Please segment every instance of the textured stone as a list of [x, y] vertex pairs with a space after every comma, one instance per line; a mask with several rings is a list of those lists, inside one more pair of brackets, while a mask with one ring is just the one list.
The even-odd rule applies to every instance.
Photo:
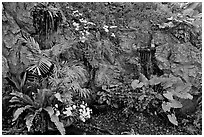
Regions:
[[16, 74], [22, 72], [29, 63], [25, 56], [29, 53], [28, 49], [24, 47], [22, 47], [23, 38], [24, 39], [20, 33], [21, 29], [25, 30], [29, 32], [34, 32], [34, 29], [32, 25], [32, 19], [29, 14], [30, 14], [30, 10], [32, 6], [35, 3], [17, 3], [13, 2], [15, 3], [3, 3], [3, 7], [2, 16], [3, 17], [2, 24], [2, 30], [3, 54], [7, 61], [10, 73]]

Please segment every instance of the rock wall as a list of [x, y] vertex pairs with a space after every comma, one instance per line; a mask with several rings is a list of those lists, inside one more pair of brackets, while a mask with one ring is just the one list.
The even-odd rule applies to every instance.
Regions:
[[[148, 77], [153, 74], [157, 74], [157, 71], [163, 71], [168, 70], [175, 75], [183, 77], [187, 80], [191, 77], [196, 77], [201, 75], [199, 70], [201, 70], [201, 52], [190, 43], [181, 43], [169, 33], [161, 30], [153, 31], [150, 26], [151, 26], [150, 22], [145, 20], [141, 21], [132, 16], [129, 23], [128, 21], [128, 26], [132, 28], [132, 30], [118, 30], [117, 35], [118, 43], [114, 45], [111, 39], [115, 39], [110, 37], [94, 43], [90, 43], [92, 49], [96, 49], [99, 48], [96, 54], [89, 49], [91, 58], [96, 58], [96, 55], [103, 54], [105, 55], [102, 60], [104, 64], [99, 67], [98, 79], [94, 80], [103, 83], [100, 76], [105, 75], [105, 71], [107, 71], [107, 75], [113, 75], [112, 69], [107, 68], [117, 68], [121, 71], [124, 71], [125, 75], [134, 75], [129, 79], [134, 78], [141, 72], [145, 74]], [[2, 33], [3, 39], [2, 43], [3, 59], [3, 72], [9, 67], [9, 71], [13, 74], [20, 74], [31, 62], [25, 57], [30, 51], [23, 45], [24, 39], [21, 32], [23, 31], [29, 34], [35, 34], [35, 30], [32, 23], [32, 17], [29, 15], [32, 8], [37, 3], [3, 3], [2, 20]], [[70, 44], [70, 40], [74, 37], [69, 27], [65, 28], [61, 28], [49, 38], [53, 40], [47, 40], [51, 43], [56, 43], [52, 50], [57, 52], [61, 46], [66, 47], [65, 45], [72, 47]], [[84, 50], [80, 49], [68, 48], [68, 50], [63, 53], [66, 59], [70, 59], [70, 57], [78, 56], [82, 59], [81, 57]], [[152, 45], [156, 46], [150, 51]], [[106, 67], [107, 64], [111, 64], [110, 67]], [[118, 48], [120, 52], [115, 51]], [[191, 81], [197, 81], [191, 78]], [[111, 78], [109, 81], [114, 82]], [[51, 46], [47, 43], [49, 48]], [[146, 49], [142, 51], [139, 49]], [[154, 51], [156, 55], [154, 58]], [[62, 17], [66, 20], [65, 16]]]
[[5, 61], [9, 67], [9, 71], [13, 74], [21, 73], [26, 66], [27, 62], [27, 61], [24, 55], [28, 53], [27, 48], [22, 46], [23, 38], [21, 34], [21, 30], [23, 30], [30, 34], [35, 32], [35, 31], [32, 25], [32, 19], [29, 14], [31, 9], [34, 5], [36, 3], [3, 3], [2, 20], [2, 54]]

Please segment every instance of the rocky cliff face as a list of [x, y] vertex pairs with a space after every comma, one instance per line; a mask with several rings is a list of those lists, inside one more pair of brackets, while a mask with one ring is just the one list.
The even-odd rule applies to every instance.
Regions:
[[3, 3], [2, 20], [2, 52], [4, 60], [8, 60], [6, 61], [5, 61], [9, 67], [9, 71], [14, 74], [22, 72], [26, 65], [27, 65], [25, 55], [28, 51], [25, 46], [24, 48], [22, 45], [23, 39], [21, 34], [21, 30], [23, 30], [29, 33], [34, 33], [35, 31], [34, 27], [32, 25], [32, 19], [30, 15], [29, 14], [30, 9], [32, 8], [35, 3]]
[[[149, 21], [136, 19], [135, 17], [131, 17], [127, 25], [133, 29], [131, 30], [120, 30], [116, 33], [119, 40], [115, 43], [116, 39], [108, 35], [109, 39], [87, 44], [92, 45], [88, 54], [94, 58], [103, 54], [105, 58], [100, 58], [104, 64], [99, 66], [99, 72], [97, 72], [96, 81], [99, 81], [104, 84], [101, 79], [103, 79], [102, 74], [110, 76], [109, 84], [110, 80], [114, 83], [111, 79], [112, 73], [116, 74], [116, 68], [128, 75], [133, 75], [133, 77], [137, 77], [138, 73], [144, 73], [148, 77], [153, 74], [160, 74], [157, 71], [169, 70], [176, 75], [184, 77], [187, 80], [197, 83], [195, 77], [200, 76], [199, 68], [201, 67], [201, 52], [189, 42], [185, 41], [189, 44], [182, 43], [182, 44], [169, 33], [161, 30], [153, 31]], [[33, 19], [31, 15], [31, 10], [37, 3], [3, 3], [2, 20], [2, 33], [3, 39], [2, 43], [3, 61], [3, 70], [6, 72], [7, 68], [13, 74], [20, 74], [31, 62], [25, 55], [30, 53], [29, 49], [24, 44], [24, 40], [22, 32], [32, 36], [36, 39], [41, 47], [44, 46], [49, 49], [54, 45], [52, 52], [53, 55], [67, 45], [73, 48], [67, 48], [60, 56], [62, 56], [68, 60], [82, 60], [82, 53], [87, 49], [82, 49], [79, 46], [77, 50], [72, 47], [71, 41], [75, 38], [70, 28], [72, 26], [59, 28], [49, 39], [44, 39], [44, 37], [39, 38], [39, 35], [35, 35], [36, 31], [33, 25]], [[63, 19], [65, 24], [68, 17], [64, 17], [66, 11], [62, 10]], [[97, 54], [91, 51], [91, 49], [98, 49]], [[95, 39], [91, 34], [90, 39]], [[189, 79], [189, 77], [194, 77], [194, 79]], [[95, 63], [92, 59], [92, 65]], [[6, 73], [3, 75], [5, 78]], [[120, 49], [119, 53], [117, 49]], [[110, 64], [108, 68], [107, 64]]]

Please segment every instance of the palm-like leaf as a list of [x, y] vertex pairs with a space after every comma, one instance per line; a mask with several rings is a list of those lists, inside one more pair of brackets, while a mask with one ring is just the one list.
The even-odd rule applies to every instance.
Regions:
[[83, 83], [88, 81], [87, 79], [88, 75], [87, 71], [82, 66], [74, 65], [70, 67], [68, 66], [66, 66], [62, 68], [58, 67], [58, 68], [54, 70], [56, 71], [53, 75], [54, 79], [52, 79], [54, 85], [56, 85], [62, 82], [65, 83], [79, 82], [81, 86], [82, 84], [83, 86]]
[[74, 66], [71, 67], [71, 68], [74, 72], [78, 82], [82, 83], [87, 81], [87, 74], [88, 76], [87, 72], [83, 67], [74, 65]]
[[35, 64], [27, 68], [27, 70], [32, 72], [33, 74], [37, 74], [39, 76], [43, 76], [41, 75], [45, 74], [49, 72], [52, 65], [53, 65], [49, 59], [43, 57], [41, 58], [37, 61], [36, 62]]
[[58, 69], [56, 69], [56, 73], [53, 76], [53, 78], [51, 78], [50, 77], [49, 82], [52, 87], [63, 87], [69, 90], [73, 91], [79, 95], [81, 97], [88, 98], [90, 94], [90, 91], [88, 89], [80, 87], [84, 85], [84, 83], [88, 81], [87, 76], [88, 78], [88, 74], [86, 70], [81, 66], [77, 65], [74, 65], [70, 67], [68, 66], [66, 66], [62, 68], [58, 67]]
[[27, 54], [27, 58], [32, 62], [32, 65], [31, 66], [27, 68], [27, 70], [32, 72], [33, 74], [37, 74], [38, 76], [42, 76], [42, 75], [47, 73], [49, 72], [52, 65], [53, 65], [50, 60], [46, 57], [44, 56], [47, 56], [43, 54], [39, 47], [39, 45], [35, 40], [35, 39], [31, 37], [26, 34], [22, 33], [22, 35], [26, 41], [26, 46], [31, 53]]

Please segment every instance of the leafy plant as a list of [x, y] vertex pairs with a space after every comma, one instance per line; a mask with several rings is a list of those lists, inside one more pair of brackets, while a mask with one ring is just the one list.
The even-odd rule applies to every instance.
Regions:
[[169, 76], [171, 77], [166, 80], [167, 81], [163, 81], [163, 88], [167, 91], [163, 93], [163, 95], [167, 100], [168, 98], [168, 102], [163, 102], [162, 104], [162, 108], [164, 111], [165, 112], [171, 113], [169, 114], [167, 114], [169, 121], [175, 125], [179, 126], [175, 115], [174, 112], [171, 111], [171, 108], [182, 108], [183, 106], [181, 102], [180, 103], [179, 98], [184, 99], [193, 99], [193, 97], [190, 93], [191, 88], [191, 84], [190, 83], [186, 83], [182, 82], [182, 80], [177, 77], [175, 77]]
[[[50, 119], [55, 125], [60, 132], [61, 134], [65, 134], [65, 131], [64, 126], [62, 122], [60, 122], [59, 118], [56, 114], [56, 112], [53, 107], [55, 100], [54, 102], [55, 97], [54, 96], [54, 92], [50, 90], [46, 89], [40, 89], [42, 90], [38, 90], [37, 93], [34, 93], [33, 98], [33, 99], [27, 95], [23, 94], [24, 93], [16, 92], [10, 94], [13, 96], [10, 101], [13, 105], [10, 107], [17, 108], [15, 111], [13, 117], [14, 115], [13, 122], [14, 122], [19, 119], [19, 117], [23, 116], [26, 122], [26, 126], [29, 132], [31, 131], [31, 127], [34, 126], [38, 127], [38, 125], [34, 125], [35, 119], [36, 121], [37, 116], [41, 116], [41, 122], [43, 122], [46, 118], [46, 113], [49, 114], [50, 118]], [[47, 130], [42, 127], [39, 128], [34, 130], [44, 132]], [[48, 127], [47, 123], [41, 123], [43, 124], [47, 127]], [[24, 116], [23, 114], [24, 112]]]
[[70, 93], [76, 94], [83, 98], [88, 98], [90, 94], [90, 90], [86, 88], [83, 88], [84, 84], [89, 81], [88, 80], [87, 78], [88, 76], [87, 72], [82, 66], [78, 65], [74, 65], [70, 67], [68, 66], [60, 67], [59, 65], [58, 68], [56, 68], [55, 72], [49, 80], [51, 87], [58, 87], [63, 89]]
[[39, 33], [41, 35], [50, 36], [48, 35], [52, 34], [55, 30], [56, 32], [59, 25], [59, 24], [62, 20], [62, 16], [59, 9], [48, 3], [40, 3], [33, 7], [33, 8], [31, 12], [31, 16], [33, 17], [33, 25], [35, 28], [37, 33]]
[[[148, 88], [148, 86], [152, 86], [160, 84], [162, 85], [164, 90], [162, 96], [164, 97], [158, 96], [158, 98], [163, 102], [162, 104], [162, 108], [165, 113], [166, 113], [168, 118], [171, 123], [178, 126], [178, 124], [174, 111], [170, 110], [173, 108], [182, 108], [183, 106], [179, 100], [179, 98], [186, 99], [193, 99], [193, 96], [189, 93], [191, 89], [191, 84], [189, 83], [185, 84], [180, 78], [170, 75], [169, 77], [157, 77], [153, 76], [150, 80], [147, 80], [144, 75], [141, 74], [139, 79], [141, 80], [133, 80], [131, 84], [131, 85], [133, 89], [142, 88], [146, 90], [151, 94], [152, 89], [147, 90]], [[143, 94], [137, 99], [142, 100], [147, 97], [149, 96], [147, 95]], [[166, 102], [164, 98], [168, 99], [168, 103], [167, 100]], [[155, 98], [154, 96], [152, 99]]]
[[111, 104], [112, 106], [112, 101], [111, 103], [112, 98], [112, 94], [110, 90], [111, 89], [106, 88], [108, 87], [104, 85], [102, 87], [102, 91], [98, 91], [96, 95], [97, 97], [97, 99], [96, 99], [99, 104], [106, 104], [110, 106]]

